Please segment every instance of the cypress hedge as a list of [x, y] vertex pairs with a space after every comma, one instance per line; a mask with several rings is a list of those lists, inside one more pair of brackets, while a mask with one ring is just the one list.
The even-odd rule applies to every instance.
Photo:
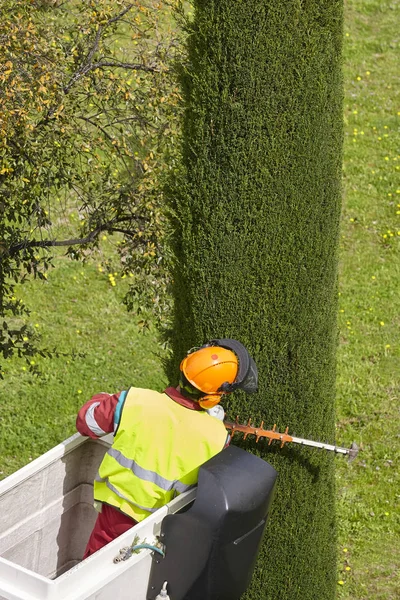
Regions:
[[[233, 337], [245, 343], [257, 362], [260, 378], [259, 393], [246, 397], [236, 393], [224, 403], [230, 417], [261, 419], [303, 437], [333, 442], [335, 431], [334, 403], [337, 295], [337, 254], [341, 191], [342, 127], [342, 77], [341, 72], [342, 0], [194, 0], [194, 15], [189, 26], [187, 63], [182, 66], [181, 78], [184, 103], [182, 159], [168, 193], [173, 215], [175, 264], [173, 282], [175, 309], [171, 340], [174, 355], [169, 374], [177, 372], [178, 362], [189, 348], [214, 337]], [[336, 550], [334, 504], [334, 455], [293, 445], [282, 449], [248, 440], [241, 445], [269, 461], [279, 471], [279, 483], [265, 537], [247, 599], [331, 600], [335, 595]]]

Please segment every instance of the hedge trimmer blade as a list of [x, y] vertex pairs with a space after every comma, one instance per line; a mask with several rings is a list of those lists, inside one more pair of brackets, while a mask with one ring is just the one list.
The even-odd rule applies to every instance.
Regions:
[[237, 432], [244, 433], [244, 440], [249, 435], [256, 435], [256, 442], [264, 437], [269, 439], [269, 446], [273, 440], [279, 440], [281, 449], [287, 443], [291, 442], [302, 445], [330, 451], [334, 452], [338, 454], [348, 455], [350, 463], [357, 455], [359, 450], [357, 444], [353, 443], [350, 448], [345, 448], [330, 444], [318, 442], [297, 437], [288, 434], [288, 426], [283, 433], [276, 430], [276, 423], [271, 430], [263, 429], [264, 421], [262, 421], [259, 427], [251, 426], [251, 419], [248, 420], [247, 424], [240, 424], [237, 417], [235, 422], [224, 421], [225, 428], [231, 431], [233, 436]]

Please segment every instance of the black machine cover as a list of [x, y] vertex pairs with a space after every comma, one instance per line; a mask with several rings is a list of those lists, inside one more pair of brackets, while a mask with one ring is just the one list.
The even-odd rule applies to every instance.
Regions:
[[167, 590], [171, 600], [238, 600], [249, 585], [263, 535], [278, 473], [265, 461], [235, 446], [230, 446], [203, 465], [200, 469], [196, 500], [186, 512], [166, 516], [162, 522], [160, 539], [165, 545], [165, 557], [154, 556], [146, 600], [154, 600], [162, 587], [164, 580], [168, 582]]

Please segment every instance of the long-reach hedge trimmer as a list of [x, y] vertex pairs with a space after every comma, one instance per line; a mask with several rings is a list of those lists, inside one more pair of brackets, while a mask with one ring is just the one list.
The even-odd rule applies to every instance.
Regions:
[[269, 439], [269, 446], [274, 439], [279, 441], [281, 447], [290, 442], [302, 445], [330, 451], [340, 454], [348, 455], [350, 463], [357, 455], [359, 450], [357, 444], [353, 442], [350, 448], [345, 448], [330, 444], [318, 442], [297, 437], [288, 434], [288, 426], [283, 433], [276, 430], [276, 423], [271, 430], [263, 429], [264, 421], [262, 421], [259, 427], [251, 426], [251, 419], [248, 420], [247, 424], [240, 424], [237, 417], [235, 422], [223, 421], [226, 429], [232, 431], [232, 436], [237, 432], [244, 433], [244, 440], [249, 435], [256, 435], [256, 442], [264, 437]]

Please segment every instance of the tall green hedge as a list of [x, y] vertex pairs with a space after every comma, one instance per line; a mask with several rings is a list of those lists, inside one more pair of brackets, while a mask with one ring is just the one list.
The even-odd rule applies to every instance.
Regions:
[[[259, 367], [260, 393], [246, 398], [237, 395], [225, 403], [229, 416], [264, 418], [266, 424], [290, 428], [296, 435], [333, 442], [335, 430], [334, 405], [337, 294], [337, 251], [341, 192], [342, 124], [342, 78], [341, 74], [342, 0], [194, 0], [194, 16], [188, 32], [188, 63], [182, 66], [182, 87], [185, 106], [182, 162], [169, 194], [174, 213], [176, 266], [174, 276], [175, 313], [172, 341], [176, 363], [190, 347], [214, 337], [234, 337], [248, 346]], [[266, 536], [247, 599], [332, 600], [335, 590], [334, 456], [297, 446], [279, 448], [249, 441], [243, 446], [261, 455], [279, 471], [279, 484]]]

